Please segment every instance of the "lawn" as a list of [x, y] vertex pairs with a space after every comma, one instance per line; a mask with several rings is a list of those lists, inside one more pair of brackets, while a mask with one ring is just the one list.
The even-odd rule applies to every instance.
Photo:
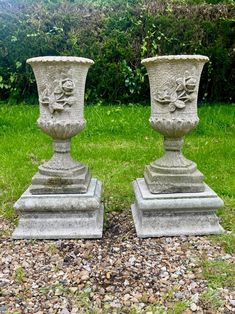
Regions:
[[[103, 200], [108, 218], [105, 222], [104, 236], [101, 240], [25, 241], [11, 241], [10, 236], [18, 217], [13, 208], [14, 203], [28, 186], [39, 165], [45, 160], [50, 158], [52, 151], [51, 139], [37, 128], [38, 106], [28, 105], [9, 105], [0, 103], [0, 252], [0, 266], [2, 270], [3, 287], [0, 291], [0, 310], [5, 309], [6, 314], [34, 313], [36, 308], [55, 314], [55, 306], [59, 309], [68, 308], [73, 313], [126, 313], [130, 314], [151, 313], [177, 314], [192, 313], [196, 308], [206, 313], [224, 313], [232, 308], [235, 296], [232, 292], [234, 288], [234, 271], [233, 254], [235, 250], [235, 182], [234, 178], [235, 142], [235, 114], [234, 105], [224, 105], [220, 104], [204, 105], [199, 108], [200, 124], [194, 131], [185, 138], [184, 155], [198, 163], [198, 168], [205, 174], [205, 181], [224, 199], [225, 207], [218, 210], [222, 225], [227, 231], [224, 235], [205, 237], [167, 237], [143, 240], [136, 237], [129, 211], [134, 198], [131, 182], [136, 178], [143, 176], [144, 165], [160, 157], [163, 152], [162, 137], [149, 126], [150, 107], [134, 105], [124, 106], [86, 106], [85, 111], [87, 126], [85, 130], [73, 140], [72, 153], [75, 158], [89, 165], [94, 176], [103, 182]], [[86, 279], [80, 276], [86, 272]], [[115, 301], [120, 307], [116, 309]], [[120, 213], [107, 213], [116, 211]]]
[[[148, 121], [150, 113], [150, 107], [137, 105], [121, 106], [116, 105], [104, 106], [85, 106], [85, 115], [87, 122], [87, 127], [82, 133], [73, 139], [72, 152], [73, 157], [88, 165], [93, 175], [103, 181], [103, 199], [106, 211], [116, 211], [129, 210], [134, 197], [131, 183], [135, 178], [143, 176], [144, 165], [160, 157], [163, 152], [162, 137], [150, 128]], [[51, 156], [51, 139], [40, 131], [36, 125], [39, 110], [37, 106], [29, 105], [7, 105], [1, 102], [0, 107], [0, 175], [1, 205], [0, 214], [16, 223], [17, 217], [13, 208], [14, 203], [30, 183], [32, 177], [40, 164]], [[234, 163], [235, 157], [235, 115], [234, 104], [226, 105], [214, 104], [201, 106], [199, 110], [200, 123], [196, 129], [185, 138], [184, 153], [186, 157], [195, 161], [205, 176], [205, 182], [211, 186], [225, 202], [225, 208], [217, 210], [221, 219], [221, 223], [226, 230], [235, 231], [234, 211], [235, 205], [235, 181], [234, 177], [235, 171]], [[229, 233], [225, 235], [212, 238], [222, 241], [227, 252], [235, 251], [233, 234]]]

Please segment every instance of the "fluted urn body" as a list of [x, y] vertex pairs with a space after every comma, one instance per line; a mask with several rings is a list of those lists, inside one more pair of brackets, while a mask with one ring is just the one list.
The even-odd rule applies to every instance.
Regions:
[[145, 168], [145, 180], [149, 190], [154, 193], [204, 192], [203, 176], [197, 169], [196, 164], [183, 156], [181, 151], [183, 143], [183, 136], [190, 132], [198, 124], [199, 120], [197, 113], [197, 101], [198, 91], [201, 73], [204, 65], [209, 59], [207, 57], [199, 55], [177, 55], [173, 56], [162, 56], [145, 59], [141, 62], [146, 66], [148, 73], [150, 85], [151, 101], [151, 112], [150, 123], [153, 129], [161, 133], [164, 137], [164, 141], [165, 153], [163, 157], [155, 161]]
[[72, 159], [70, 155], [70, 146], [71, 138], [81, 131], [85, 127], [84, 112], [84, 95], [86, 78], [89, 67], [93, 64], [92, 60], [86, 58], [74, 57], [51, 57], [39, 57], [28, 59], [27, 63], [31, 65], [35, 76], [38, 90], [40, 111], [40, 116], [37, 122], [39, 127], [47, 134], [53, 138], [54, 155], [52, 159], [40, 166], [37, 174], [33, 177], [30, 191], [32, 194], [63, 193], [86, 193], [90, 182], [91, 176], [88, 168], [79, 162]]

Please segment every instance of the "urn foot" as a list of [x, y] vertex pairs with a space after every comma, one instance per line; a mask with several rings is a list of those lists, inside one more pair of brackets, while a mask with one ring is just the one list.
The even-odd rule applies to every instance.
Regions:
[[151, 165], [145, 167], [144, 178], [146, 183], [151, 193], [157, 194], [166, 193], [197, 193], [205, 191], [205, 185], [203, 182], [204, 177], [202, 173], [197, 169], [192, 173], [172, 173], [172, 168], [170, 173], [162, 173], [153, 171]]
[[32, 179], [32, 184], [29, 191], [33, 194], [54, 194], [69, 193], [73, 194], [86, 193], [90, 184], [91, 176], [90, 172], [88, 167], [72, 159], [70, 153], [70, 140], [54, 140], [54, 155], [50, 160], [39, 166], [39, 170]]
[[47, 175], [40, 173], [40, 170], [36, 173], [32, 179], [32, 184], [30, 187], [30, 192], [33, 194], [73, 194], [86, 193], [89, 187], [91, 176], [88, 167], [82, 165], [78, 170], [65, 172], [62, 176], [61, 174], [56, 175], [56, 173], [53, 175]]
[[224, 229], [220, 226], [218, 218], [215, 213], [216, 209], [223, 206], [223, 202], [212, 189], [205, 185], [205, 191], [200, 193], [189, 193], [155, 194], [150, 193], [144, 179], [136, 179], [134, 183], [135, 202], [132, 206], [132, 213], [135, 225], [137, 236], [142, 238], [168, 236], [193, 235], [220, 234], [224, 232]]
[[197, 193], [205, 191], [204, 177], [202, 173], [197, 169], [196, 163], [185, 158], [181, 151], [183, 143], [183, 138], [174, 138], [170, 139], [165, 137], [164, 144], [165, 150], [165, 154], [159, 159], [153, 162], [149, 165], [145, 167], [144, 175], [145, 181], [151, 193]]

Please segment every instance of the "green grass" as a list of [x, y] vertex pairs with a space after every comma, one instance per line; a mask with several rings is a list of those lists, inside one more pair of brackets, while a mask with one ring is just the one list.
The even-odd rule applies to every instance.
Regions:
[[202, 262], [203, 271], [203, 275], [204, 277], [208, 282], [208, 286], [213, 289], [215, 289], [219, 287], [227, 287], [234, 289], [235, 287], [235, 265], [232, 263], [227, 261], [221, 260], [206, 260]]
[[218, 292], [210, 288], [210, 289], [205, 290], [201, 295], [200, 299], [201, 307], [202, 305], [203, 309], [207, 309], [211, 311], [213, 311], [213, 313], [217, 313], [216, 310], [217, 312], [220, 308], [220, 307], [224, 305], [224, 302], [219, 295]]
[[[114, 211], [128, 210], [133, 200], [132, 182], [135, 178], [143, 176], [144, 166], [163, 154], [162, 137], [150, 128], [148, 121], [150, 114], [150, 108], [136, 105], [128, 106], [112, 106], [86, 106], [85, 111], [85, 116], [87, 120], [87, 127], [82, 133], [74, 138], [72, 148], [72, 155], [89, 166], [94, 176], [100, 179], [103, 183], [104, 191], [103, 198], [105, 205], [106, 211]], [[13, 221], [15, 217], [13, 204], [31, 182], [31, 178], [37, 170], [38, 165], [51, 156], [51, 139], [37, 128], [36, 123], [39, 112], [37, 106], [21, 105], [10, 106], [0, 103], [0, 174], [1, 206], [0, 213]], [[234, 177], [235, 171], [234, 163], [235, 157], [235, 114], [234, 105], [218, 105], [204, 106], [199, 109], [200, 122], [197, 128], [185, 138], [184, 153], [186, 157], [195, 161], [205, 176], [205, 181], [224, 199], [226, 207], [218, 211], [222, 221], [222, 225], [228, 230], [235, 232], [235, 181]], [[222, 237], [222, 241], [229, 252], [232, 245], [234, 251], [234, 238], [229, 234]], [[213, 237], [216, 241], [219, 237]]]

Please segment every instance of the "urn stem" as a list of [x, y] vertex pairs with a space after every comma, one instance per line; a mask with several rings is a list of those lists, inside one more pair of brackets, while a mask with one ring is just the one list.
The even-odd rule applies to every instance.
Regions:
[[181, 152], [183, 145], [184, 141], [183, 138], [170, 138], [164, 137], [164, 147], [165, 151], [177, 151]]
[[67, 139], [65, 140], [54, 140], [53, 143], [53, 147], [54, 153], [61, 154], [68, 153], [66, 154], [70, 153], [71, 147], [71, 139]]

